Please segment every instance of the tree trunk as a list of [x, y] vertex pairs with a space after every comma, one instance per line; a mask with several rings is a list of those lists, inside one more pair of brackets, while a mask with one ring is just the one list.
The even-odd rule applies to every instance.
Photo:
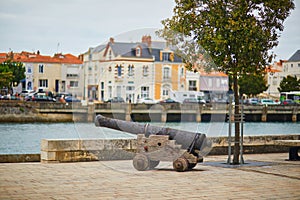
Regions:
[[237, 75], [234, 75], [233, 79], [234, 85], [234, 97], [235, 107], [234, 111], [235, 117], [234, 115], [235, 123], [235, 134], [234, 145], [234, 149], [233, 154], [234, 152], [233, 159], [233, 164], [239, 164], [239, 160], [240, 146], [239, 142], [240, 140], [240, 124], [236, 118], [238, 115], [239, 117], [239, 99], [238, 88], [238, 84]]

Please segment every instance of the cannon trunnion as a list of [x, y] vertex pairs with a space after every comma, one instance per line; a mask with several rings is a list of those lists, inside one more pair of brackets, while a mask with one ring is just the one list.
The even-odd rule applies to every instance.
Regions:
[[101, 115], [97, 115], [95, 121], [95, 126], [105, 127], [130, 133], [137, 135], [137, 153], [133, 160], [133, 165], [135, 169], [142, 171], [155, 168], [159, 163], [161, 161], [172, 161], [174, 170], [181, 172], [192, 169], [196, 166], [198, 162], [203, 162], [203, 156], [206, 155], [211, 148], [211, 142], [207, 139], [205, 134], [197, 133], [162, 127], [153, 126], [148, 124], [143, 124], [135, 122], [129, 122], [117, 119], [107, 118]]

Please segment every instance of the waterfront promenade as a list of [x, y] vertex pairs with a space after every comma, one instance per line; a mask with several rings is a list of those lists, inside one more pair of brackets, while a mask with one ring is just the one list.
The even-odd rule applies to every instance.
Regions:
[[300, 161], [284, 161], [288, 156], [287, 152], [279, 154], [245, 154], [244, 158], [247, 164], [237, 167], [229, 166], [221, 163], [226, 162], [227, 156], [209, 156], [205, 158], [205, 162], [196, 166], [196, 168], [192, 171], [180, 173], [173, 170], [172, 163], [165, 162], [160, 164], [156, 169], [142, 172], [134, 170], [131, 160], [115, 161], [82, 162], [74, 163], [44, 164], [39, 162], [31, 163], [5, 163], [0, 164], [0, 199], [300, 199]]

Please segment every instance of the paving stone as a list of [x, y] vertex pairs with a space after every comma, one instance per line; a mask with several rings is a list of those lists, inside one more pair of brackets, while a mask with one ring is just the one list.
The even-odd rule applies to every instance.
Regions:
[[194, 170], [180, 173], [173, 170], [172, 163], [164, 162], [160, 163], [156, 169], [147, 171], [136, 171], [132, 165], [132, 160], [112, 161], [84, 162], [48, 164], [42, 163], [0, 163], [0, 199], [117, 199], [226, 199], [300, 199], [300, 193], [299, 189], [300, 181], [300, 162], [296, 161], [285, 161], [288, 155], [284, 154], [253, 154], [245, 155], [244, 160], [251, 162], [263, 162], [267, 164], [263, 165], [246, 165], [232, 168], [221, 165], [212, 165], [208, 163], [225, 163], [227, 156], [210, 156], [206, 158], [204, 163], [196, 166]]

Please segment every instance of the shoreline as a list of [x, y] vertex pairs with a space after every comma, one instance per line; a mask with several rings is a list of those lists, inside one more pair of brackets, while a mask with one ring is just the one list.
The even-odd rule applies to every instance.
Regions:
[[[71, 141], [86, 141], [91, 142], [92, 146], [90, 146], [91, 150], [86, 148], [78, 150], [67, 147], [65, 146], [63, 150], [55, 149], [55, 151], [63, 153], [65, 155], [69, 154], [74, 155], [80, 154], [82, 160], [82, 156], [89, 156], [89, 159], [84, 159], [84, 161], [108, 160], [124, 160], [132, 159], [136, 150], [136, 139], [110, 139], [112, 140], [90, 139], [77, 140], [67, 139], [53, 139], [51, 140], [45, 140], [48, 141], [57, 142], [60, 144], [64, 143], [68, 144], [70, 140]], [[252, 154], [275, 153], [289, 153], [289, 147], [287, 146], [274, 144], [276, 140], [300, 140], [300, 134], [294, 134], [292, 135], [280, 135], [258, 136], [248, 136], [244, 137], [243, 150], [243, 154]], [[33, 162], [41, 162], [41, 155], [43, 153], [42, 144], [41, 146], [41, 153], [21, 154], [0, 154], [0, 163]], [[208, 137], [212, 142], [212, 148], [208, 155], [228, 155], [228, 137]], [[116, 148], [108, 149], [101, 149], [100, 150], [98, 146], [94, 146], [98, 141], [102, 141], [109, 146], [114, 143], [121, 143], [124, 141], [130, 142], [130, 149], [128, 146], [119, 148], [118, 149], [121, 153], [120, 155], [116, 155]], [[71, 158], [72, 162], [78, 162], [75, 158]], [[117, 156], [117, 159], [113, 159], [111, 155]], [[90, 160], [92, 154], [94, 159]], [[64, 162], [70, 162], [68, 161], [61, 161]], [[232, 142], [231, 146], [234, 144]], [[48, 152], [49, 154], [52, 150]]]

